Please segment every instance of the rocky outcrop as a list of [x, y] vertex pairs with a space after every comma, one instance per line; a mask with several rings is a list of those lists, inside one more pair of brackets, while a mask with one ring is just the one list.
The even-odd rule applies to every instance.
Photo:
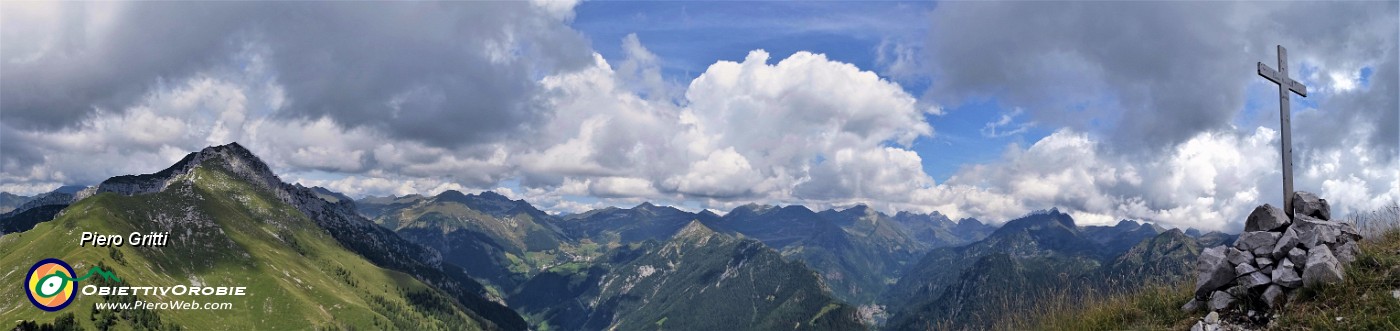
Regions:
[[1233, 280], [1234, 272], [1232, 265], [1226, 256], [1226, 248], [1222, 246], [1205, 249], [1198, 258], [1196, 269], [1198, 275], [1195, 296], [1199, 298], [1205, 297], [1211, 294], [1216, 288], [1220, 288], [1227, 284]]
[[78, 200], [75, 196], [75, 193], [80, 191], [83, 187], [73, 186], [64, 186], [53, 191], [36, 196], [5, 213], [0, 213], [0, 219], [16, 215], [32, 209], [48, 206], [60, 205], [61, 206], [66, 206]]
[[1357, 242], [1361, 237], [1353, 225], [1330, 220], [1330, 208], [1326, 201], [1309, 192], [1296, 192], [1292, 198], [1293, 216], [1289, 217], [1283, 210], [1267, 204], [1257, 207], [1250, 215], [1246, 223], [1246, 229], [1231, 246], [1220, 246], [1204, 250], [1198, 259], [1196, 267], [1197, 281], [1193, 299], [1182, 308], [1192, 311], [1204, 306], [1212, 311], [1224, 311], [1236, 307], [1277, 307], [1285, 302], [1291, 292], [1303, 286], [1340, 282], [1345, 277], [1344, 265], [1354, 259], [1357, 252]]
[[1320, 219], [1326, 220], [1330, 219], [1330, 207], [1327, 201], [1318, 197], [1312, 192], [1295, 192], [1292, 198], [1292, 203], [1295, 217], [1298, 215], [1305, 215]]
[[1246, 232], [1259, 231], [1270, 231], [1290, 225], [1291, 220], [1283, 210], [1266, 203], [1256, 208], [1247, 218], [1245, 229]]

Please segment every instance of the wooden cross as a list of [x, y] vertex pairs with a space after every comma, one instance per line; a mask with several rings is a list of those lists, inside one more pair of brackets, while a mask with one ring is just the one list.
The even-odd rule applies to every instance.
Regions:
[[1279, 99], [1281, 107], [1281, 146], [1283, 177], [1283, 205], [1284, 210], [1290, 217], [1294, 216], [1291, 198], [1293, 191], [1292, 156], [1291, 145], [1289, 92], [1291, 91], [1303, 97], [1307, 96], [1306, 86], [1288, 77], [1287, 55], [1284, 46], [1277, 45], [1279, 70], [1276, 71], [1262, 62], [1258, 62], [1258, 74], [1279, 85]]

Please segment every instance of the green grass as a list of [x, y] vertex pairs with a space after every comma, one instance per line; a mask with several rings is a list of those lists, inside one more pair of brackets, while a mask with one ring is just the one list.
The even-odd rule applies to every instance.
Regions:
[[1191, 298], [1192, 284], [1184, 282], [1177, 284], [1154, 284], [1145, 286], [1137, 292], [1088, 297], [1077, 300], [1071, 299], [1071, 295], [1061, 292], [1053, 294], [1034, 310], [1022, 315], [1015, 315], [998, 323], [994, 329], [1009, 330], [1120, 330], [1189, 329], [1194, 322], [1197, 314], [1181, 312], [1180, 306]]
[[[1393, 205], [1378, 211], [1350, 216], [1348, 221], [1357, 225], [1367, 237], [1361, 243], [1357, 260], [1347, 266], [1344, 282], [1301, 288], [1296, 297], [1277, 312], [1281, 316], [1265, 328], [1275, 330], [1323, 330], [1340, 329], [1363, 330], [1400, 330], [1400, 301], [1392, 293], [1400, 288], [1400, 209]], [[1021, 317], [1010, 317], [998, 324], [997, 329], [1078, 330], [1132, 330], [1189, 329], [1204, 313], [1184, 313], [1179, 308], [1190, 299], [1194, 283], [1194, 278], [1175, 284], [1149, 285], [1136, 292], [1097, 296], [1074, 300], [1066, 293], [1061, 293], [1035, 311]]]
[[[344, 328], [379, 329], [480, 329], [471, 317], [434, 289], [406, 274], [380, 268], [345, 248], [298, 211], [267, 193], [220, 171], [202, 167], [189, 174], [191, 182], [180, 182], [159, 193], [127, 197], [108, 193], [88, 198], [69, 207], [61, 216], [25, 232], [3, 236], [0, 241], [0, 284], [20, 284], [32, 263], [46, 257], [57, 257], [84, 271], [100, 263], [111, 267], [122, 280], [122, 286], [161, 286], [190, 285], [196, 281], [211, 286], [246, 286], [248, 295], [227, 297], [133, 297], [128, 299], [155, 302], [178, 300], [232, 303], [234, 309], [215, 312], [194, 310], [152, 310], [163, 324], [198, 330], [235, 329], [274, 330]], [[20, 286], [0, 286], [0, 297], [19, 299], [0, 301], [0, 329], [20, 319], [49, 324], [68, 312], [77, 316], [77, 324], [85, 329], [95, 329], [98, 318], [93, 305], [108, 298], [79, 295], [73, 304], [59, 313], [49, 313], [30, 307]], [[133, 247], [129, 245], [111, 248], [77, 247], [77, 237], [84, 231], [112, 234], [153, 231], [167, 227], [172, 229], [169, 247]], [[183, 220], [190, 215], [213, 222], [201, 224]], [[130, 319], [117, 329], [136, 327]]]
[[1400, 300], [1394, 297], [1390, 291], [1400, 290], [1400, 229], [1392, 229], [1362, 245], [1357, 260], [1346, 269], [1346, 278], [1342, 283], [1303, 289], [1295, 302], [1291, 303], [1283, 310], [1278, 324], [1284, 329], [1329, 329], [1390, 330], [1400, 329]]

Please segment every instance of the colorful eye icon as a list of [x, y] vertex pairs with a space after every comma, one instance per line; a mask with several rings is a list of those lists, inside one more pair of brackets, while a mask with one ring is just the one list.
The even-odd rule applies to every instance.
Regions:
[[69, 282], [61, 270], [53, 273], [40, 279], [34, 290], [35, 294], [42, 298], [49, 298], [60, 294], [67, 286]]
[[40, 261], [32, 267], [25, 280], [25, 288], [27, 296], [34, 306], [45, 311], [58, 311], [72, 303], [76, 296], [74, 286], [70, 286], [75, 273], [69, 264], [59, 259], [49, 258]]

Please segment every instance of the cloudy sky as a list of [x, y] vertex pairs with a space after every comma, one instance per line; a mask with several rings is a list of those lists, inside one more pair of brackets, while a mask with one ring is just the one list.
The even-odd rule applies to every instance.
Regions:
[[1033, 210], [1057, 207], [1092, 225], [1139, 218], [1168, 226], [1238, 230], [1253, 205], [1281, 202], [1277, 87], [1255, 74], [1257, 61], [1277, 68], [1275, 45], [1288, 47], [1292, 76], [1308, 86], [1308, 98], [1291, 97], [1297, 187], [1331, 200], [1337, 214], [1371, 210], [1400, 200], [1398, 2], [1008, 2], [802, 2], [538, 2], [420, 3], [229, 2], [211, 3], [0, 3], [0, 191], [39, 194], [63, 184], [91, 185], [113, 175], [156, 172], [201, 147], [237, 141], [262, 157], [287, 181], [326, 187], [360, 197], [494, 189], [554, 212], [575, 212], [608, 205], [631, 206], [643, 201], [724, 211], [745, 203], [800, 204], [822, 209], [864, 203], [886, 211], [935, 212], [998, 223]]

